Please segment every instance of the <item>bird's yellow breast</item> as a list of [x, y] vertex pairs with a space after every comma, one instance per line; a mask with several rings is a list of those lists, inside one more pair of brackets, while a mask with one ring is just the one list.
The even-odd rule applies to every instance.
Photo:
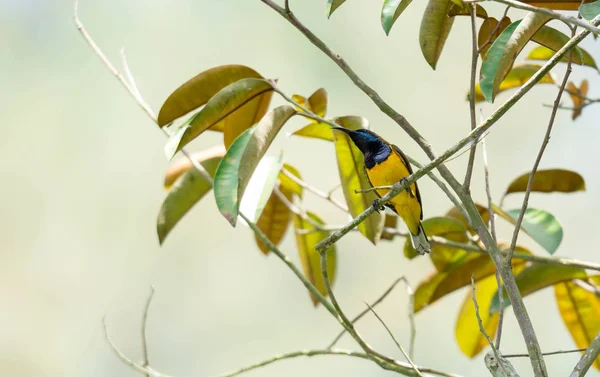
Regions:
[[[399, 155], [393, 151], [389, 157], [384, 161], [375, 165], [370, 169], [365, 169], [370, 182], [374, 187], [392, 185], [404, 178], [408, 177], [410, 173]], [[393, 205], [397, 212], [407, 225], [413, 234], [417, 234], [417, 229], [420, 222], [421, 207], [416, 196], [416, 187], [414, 183], [410, 187], [411, 193], [404, 191], [392, 199], [389, 203]], [[390, 189], [381, 189], [376, 191], [379, 196], [384, 196]]]

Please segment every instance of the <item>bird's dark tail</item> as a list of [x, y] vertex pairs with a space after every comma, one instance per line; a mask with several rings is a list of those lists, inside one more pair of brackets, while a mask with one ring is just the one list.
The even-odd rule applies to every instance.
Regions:
[[424, 255], [430, 252], [431, 248], [424, 230], [422, 224], [419, 224], [418, 231], [416, 235], [411, 234], [411, 241], [413, 246], [419, 255]]

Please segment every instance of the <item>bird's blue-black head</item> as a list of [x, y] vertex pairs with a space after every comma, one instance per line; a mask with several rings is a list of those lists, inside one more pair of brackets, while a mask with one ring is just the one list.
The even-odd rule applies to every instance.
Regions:
[[389, 156], [391, 152], [391, 148], [383, 139], [373, 132], [367, 129], [351, 130], [341, 127], [331, 127], [335, 130], [341, 131], [347, 134], [359, 149], [363, 153], [366, 167], [371, 168], [376, 164], [385, 161]]

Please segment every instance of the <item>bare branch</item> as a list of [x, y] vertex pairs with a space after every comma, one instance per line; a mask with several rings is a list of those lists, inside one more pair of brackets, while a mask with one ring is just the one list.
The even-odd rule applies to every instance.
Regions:
[[587, 372], [596, 359], [600, 354], [600, 332], [592, 341], [590, 345], [584, 353], [571, 374], [570, 377], [583, 377]]
[[[512, 238], [509, 254], [506, 260], [506, 264], [510, 266], [512, 258], [517, 241], [523, 219], [528, 206], [529, 197], [531, 192], [535, 175], [541, 161], [544, 152], [550, 140], [551, 131], [552, 131], [558, 108], [562, 95], [567, 83], [572, 70], [572, 52], [568, 52], [568, 62], [565, 74], [558, 93], [554, 103], [550, 118], [544, 138], [530, 174], [521, 209], [515, 227]], [[571, 38], [573, 38], [575, 33], [573, 29]]]
[[593, 21], [589, 23], [575, 17], [565, 15], [565, 14], [553, 11], [549, 9], [532, 6], [519, 1], [513, 0], [493, 0], [493, 1], [507, 5], [516, 8], [542, 14], [558, 20], [562, 21], [570, 25], [580, 26], [587, 31], [595, 34], [600, 35], [600, 29], [596, 27]]
[[365, 302], [365, 303], [370, 311], [371, 311], [384, 327], [396, 345], [402, 353], [413, 369], [417, 374], [418, 376], [423, 377], [421, 373], [415, 365], [411, 359], [411, 358], [397, 340], [389, 328], [386, 324], [382, 319], [369, 304]]
[[307, 190], [320, 197], [327, 200], [340, 209], [345, 212], [348, 212], [348, 209], [346, 205], [338, 201], [332, 197], [333, 193], [336, 190], [331, 190], [327, 193], [318, 189], [304, 181], [300, 179], [296, 176], [287, 170], [288, 169], [283, 168], [282, 170], [283, 174], [291, 180]]
[[[148, 314], [151, 302], [155, 292], [154, 286], [152, 286], [143, 312], [141, 329], [142, 347], [142, 352], [143, 358], [142, 367], [149, 367], [149, 360], [147, 348], [147, 341], [146, 330], [147, 326], [146, 326]], [[149, 377], [151, 375], [145, 374]]]
[[488, 342], [491, 348], [494, 355], [495, 359], [499, 361], [500, 368], [504, 371], [505, 376], [509, 376], [508, 367], [507, 369], [505, 363], [502, 363], [502, 357], [497, 349], [494, 344], [492, 340], [485, 330], [482, 320], [480, 316], [479, 307], [476, 297], [476, 291], [474, 277], [474, 273], [471, 278], [472, 294], [472, 300], [474, 304], [476, 317], [479, 325], [480, 331], [484, 336]]
[[[566, 350], [548, 352], [544, 352], [543, 355], [545, 356], [549, 356], [563, 354], [567, 354], [580, 352], [584, 352], [587, 348], [580, 348], [582, 349]], [[522, 354], [503, 354], [504, 359], [505, 358], [517, 358], [528, 357], [529, 355], [525, 353], [520, 353]]]
[[360, 193], [366, 193], [378, 190], [388, 189], [387, 190], [394, 188], [393, 187], [392, 185], [388, 185], [386, 186], [378, 186], [365, 189], [358, 189], [353, 191], [357, 194]]
[[[475, 94], [476, 74], [479, 55], [477, 41], [476, 8], [476, 4], [469, 4], [471, 24], [472, 44], [472, 54], [471, 58], [469, 103], [471, 127], [471, 131], [477, 127], [475, 104]], [[463, 185], [465, 190], [469, 191], [476, 152], [476, 144], [473, 144], [470, 149], [469, 159], [467, 165], [466, 173]]]

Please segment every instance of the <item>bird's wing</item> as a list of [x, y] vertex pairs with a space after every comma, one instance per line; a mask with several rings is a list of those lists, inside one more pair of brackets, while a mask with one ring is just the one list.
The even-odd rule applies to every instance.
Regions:
[[[391, 149], [398, 154], [406, 167], [409, 173], [412, 174], [413, 172], [412, 168], [409, 162], [407, 157], [404, 154], [396, 145], [391, 144], [389, 145], [393, 148]], [[421, 220], [423, 219], [423, 215], [422, 204], [420, 193], [418, 187], [417, 182], [414, 182], [417, 200], [421, 208], [420, 218]]]

